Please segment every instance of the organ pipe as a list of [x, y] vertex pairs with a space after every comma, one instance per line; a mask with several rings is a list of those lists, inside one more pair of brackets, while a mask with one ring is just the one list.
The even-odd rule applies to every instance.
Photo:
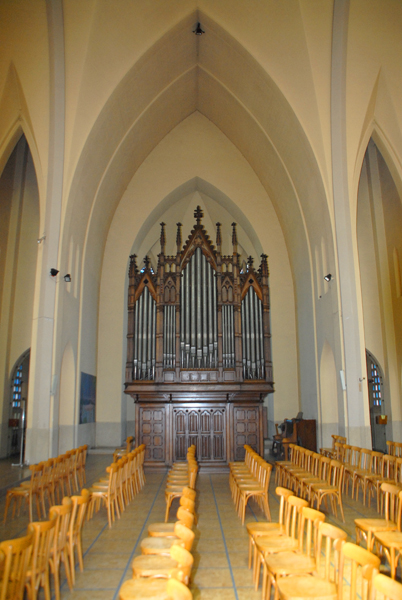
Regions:
[[[134, 254], [130, 257], [129, 284], [129, 319], [128, 348], [126, 372], [134, 381], [151, 380], [171, 382], [184, 381], [176, 369], [209, 369], [218, 372], [213, 377], [206, 374], [204, 381], [227, 381], [262, 380], [273, 375], [270, 356], [268, 264], [266, 255], [261, 256], [262, 260], [258, 270], [254, 270], [252, 257], [248, 257], [244, 267], [240, 268], [240, 257], [237, 251], [236, 224], [232, 224], [233, 255], [221, 256], [221, 233], [217, 223], [217, 251], [213, 246], [201, 223], [202, 211], [198, 206], [195, 215], [197, 222], [182, 250], [180, 227], [176, 236], [177, 254], [173, 256], [165, 256], [166, 239], [164, 223], [161, 234], [161, 252], [158, 258], [158, 272], [153, 272], [148, 256], [144, 260], [145, 267], [140, 271], [137, 267]], [[236, 373], [228, 377], [222, 372], [226, 369]], [[169, 370], [175, 372], [164, 378], [163, 370]]]
[[243, 352], [243, 375], [244, 379], [260, 379], [264, 378], [265, 371], [264, 364], [264, 344], [263, 333], [262, 310], [262, 304], [254, 289], [250, 286], [242, 302], [241, 309], [242, 338]]
[[156, 350], [155, 346], [156, 338], [156, 304], [147, 287], [145, 287], [135, 306], [135, 316], [134, 321], [135, 325], [134, 338], [133, 378], [136, 380], [147, 380], [154, 379], [155, 375], [155, 366]]

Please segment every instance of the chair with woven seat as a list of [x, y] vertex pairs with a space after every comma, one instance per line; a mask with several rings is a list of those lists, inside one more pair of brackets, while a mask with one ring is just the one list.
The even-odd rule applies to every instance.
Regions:
[[119, 591], [119, 600], [143, 600], [147, 599], [168, 600], [192, 600], [193, 597], [191, 592], [185, 584], [172, 577], [168, 580], [160, 579], [152, 579], [150, 580], [142, 578], [129, 580], [123, 583]]
[[134, 558], [132, 563], [133, 579], [142, 577], [163, 578], [165, 579], [173, 576], [180, 581], [188, 585], [194, 560], [192, 555], [188, 550], [176, 544], [171, 546], [170, 551], [170, 556], [141, 555]]
[[193, 531], [180, 522], [176, 522], [174, 529], [174, 536], [170, 537], [148, 537], [142, 540], [140, 546], [142, 554], [164, 555], [169, 557], [171, 545], [178, 544], [190, 551], [191, 551], [195, 535]]
[[371, 552], [374, 545], [376, 533], [393, 531], [397, 530], [397, 525], [396, 521], [397, 517], [397, 513], [398, 495], [400, 491], [400, 488], [392, 484], [384, 483], [381, 486], [381, 492], [384, 497], [385, 513], [383, 518], [361, 518], [355, 519], [356, 535], [356, 542], [359, 546], [362, 538], [366, 541], [367, 549]]
[[23, 600], [26, 573], [32, 549], [33, 534], [31, 533], [23, 537], [4, 541], [0, 543], [0, 600], [4, 600], [8, 599], [19, 600]]
[[32, 550], [28, 567], [26, 573], [26, 588], [29, 600], [36, 600], [41, 586], [44, 590], [45, 600], [50, 600], [51, 596], [50, 592], [49, 571], [50, 566], [49, 562], [51, 546], [53, 539], [56, 522], [56, 517], [48, 521], [35, 522], [28, 524], [28, 534], [33, 534]]
[[379, 544], [391, 567], [391, 577], [394, 579], [396, 575], [397, 566], [399, 561], [402, 561], [402, 491], [400, 490], [398, 494], [397, 513], [397, 529], [390, 531], [383, 531], [375, 532], [375, 541]]
[[346, 486], [346, 493], [349, 494], [349, 483], [351, 484], [351, 488], [353, 491], [353, 476], [355, 469], [359, 468], [360, 462], [361, 452], [361, 448], [357, 446], [351, 446], [348, 453], [349, 457], [348, 461], [344, 460], [344, 489]]
[[275, 593], [274, 600], [278, 600], [278, 592], [277, 583], [278, 579], [282, 577], [313, 573], [316, 569], [316, 552], [321, 553], [321, 548], [317, 548], [316, 543], [318, 539], [318, 528], [319, 524], [324, 522], [326, 516], [321, 512], [308, 507], [304, 507], [301, 512], [301, 519], [300, 532], [298, 538], [299, 542], [299, 546], [296, 551], [284, 552], [269, 555], [265, 558], [263, 566], [263, 586], [262, 597], [270, 598], [271, 594], [271, 586], [274, 585]]
[[79, 568], [82, 573], [84, 567], [83, 562], [82, 537], [82, 530], [85, 518], [91, 497], [90, 492], [84, 488], [79, 496], [71, 496], [72, 505], [73, 505], [67, 537], [70, 566], [72, 583], [75, 584], [75, 552], [77, 553]]
[[67, 581], [71, 592], [72, 586], [71, 567], [69, 559], [67, 536], [73, 505], [70, 498], [64, 497], [61, 505], [51, 507], [49, 514], [50, 521], [54, 518], [56, 519], [53, 538], [50, 551], [49, 561], [54, 580], [55, 595], [56, 600], [60, 600], [60, 564], [63, 563]]

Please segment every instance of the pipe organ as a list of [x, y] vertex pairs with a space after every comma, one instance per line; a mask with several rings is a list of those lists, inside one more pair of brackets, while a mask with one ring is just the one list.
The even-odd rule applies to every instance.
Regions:
[[254, 269], [252, 257], [248, 257], [246, 266], [241, 267], [238, 251], [236, 224], [232, 223], [232, 255], [221, 254], [221, 223], [216, 223], [216, 248], [212, 243], [202, 224], [203, 211], [198, 206], [194, 214], [196, 222], [186, 242], [182, 244], [181, 223], [177, 224], [176, 255], [165, 255], [165, 224], [161, 222], [160, 251], [156, 272], [151, 266], [149, 258], [145, 256], [143, 269], [138, 268], [135, 254], [130, 257], [128, 303], [127, 359], [125, 391], [134, 399], [136, 406], [136, 440], [147, 447], [146, 464], [156, 466], [164, 466], [185, 458], [187, 447], [193, 443], [197, 445], [197, 458], [203, 466], [223, 467], [230, 461], [243, 459], [245, 443], [255, 448], [259, 453], [263, 453], [263, 402], [265, 395], [273, 391], [270, 333], [268, 269], [267, 255], [262, 255], [259, 269]]

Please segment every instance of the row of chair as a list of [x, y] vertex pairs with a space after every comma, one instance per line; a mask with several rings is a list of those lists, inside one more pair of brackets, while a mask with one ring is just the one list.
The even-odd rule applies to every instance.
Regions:
[[13, 503], [12, 517], [14, 517], [17, 508], [19, 516], [22, 502], [25, 500], [29, 508], [29, 520], [33, 522], [33, 508], [35, 503], [38, 519], [47, 517], [46, 500], [49, 507], [61, 501], [65, 494], [70, 496], [73, 492], [78, 492], [86, 483], [85, 471], [87, 451], [87, 445], [71, 450], [59, 456], [29, 467], [31, 471], [30, 481], [21, 483], [18, 487], [7, 490], [4, 517], [5, 523], [9, 507]]
[[249, 499], [254, 498], [264, 512], [267, 519], [271, 520], [268, 496], [268, 492], [271, 473], [272, 469], [272, 465], [259, 456], [250, 446], [245, 445], [245, 460], [242, 462], [234, 462], [229, 464], [230, 472], [229, 479], [229, 483], [234, 503], [239, 516], [244, 525], [246, 507]]
[[[141, 555], [134, 558], [132, 564], [133, 578], [123, 584], [119, 592], [119, 600], [136, 600], [147, 597], [163, 598], [177, 600], [191, 600], [192, 595], [188, 587], [194, 560], [191, 551], [195, 536], [193, 529], [196, 519], [195, 510], [196, 490], [185, 485], [181, 490], [176, 523], [154, 523], [148, 526], [148, 537], [141, 541]], [[176, 465], [180, 471], [180, 466]]]
[[23, 600], [25, 589], [29, 600], [36, 600], [41, 586], [44, 590], [46, 600], [50, 600], [50, 591], [49, 572], [53, 574], [56, 600], [60, 600], [60, 588], [59, 573], [61, 561], [64, 565], [67, 581], [71, 591], [75, 581], [75, 568], [77, 555], [80, 570], [83, 571], [83, 558], [81, 534], [85, 516], [90, 499], [90, 492], [84, 488], [80, 495], [62, 498], [62, 503], [51, 507], [49, 513], [49, 521], [31, 522], [28, 526], [27, 535], [0, 543], [0, 573], [1, 581], [0, 600]]
[[170, 508], [173, 500], [182, 496], [183, 487], [187, 486], [194, 490], [196, 485], [196, 480], [198, 472], [198, 464], [195, 457], [196, 449], [196, 445], [191, 445], [187, 451], [187, 459], [186, 461], [174, 463], [167, 476], [167, 482], [165, 490], [166, 509], [165, 514], [165, 522], [168, 522]]
[[343, 521], [345, 521], [343, 508], [342, 497], [344, 470], [344, 465], [340, 462], [329, 457], [295, 445], [291, 445], [291, 459], [287, 461], [279, 461], [275, 462], [276, 470], [276, 483], [291, 489], [297, 494], [306, 499], [312, 507], [320, 508], [322, 501], [327, 504], [329, 498], [333, 512], [337, 517], [337, 506], [339, 506]]
[[127, 437], [124, 445], [119, 448], [116, 449], [113, 454], [113, 462], [116, 462], [125, 455], [127, 455], [131, 452], [134, 440], [134, 436], [130, 436], [128, 437]]
[[106, 468], [107, 476], [103, 477], [92, 485], [90, 489], [91, 497], [91, 501], [89, 509], [89, 517], [90, 519], [95, 511], [98, 512], [102, 503], [107, 509], [109, 527], [112, 527], [116, 514], [119, 519], [121, 514], [129, 503], [140, 491], [145, 484], [145, 477], [143, 465], [145, 456], [145, 444], [142, 444], [123, 457]]
[[[291, 490], [277, 486], [276, 492], [280, 500], [279, 522], [275, 523], [259, 522], [249, 523], [247, 527], [249, 538], [249, 567], [253, 566], [253, 576], [256, 590], [259, 586], [261, 565], [263, 565], [263, 600], [269, 599], [273, 585], [275, 593], [275, 599], [292, 600], [308, 598], [329, 598], [341, 600], [349, 595], [351, 600], [356, 600], [357, 580], [359, 573], [362, 584], [362, 598], [369, 600], [376, 589], [388, 595], [391, 599], [401, 598], [402, 585], [385, 576], [377, 577], [381, 559], [371, 552], [347, 541], [347, 534], [341, 529], [325, 522], [325, 514], [309, 507], [307, 501], [294, 495]], [[344, 580], [345, 571], [350, 565], [350, 587], [345, 589]]]
[[[298, 465], [289, 462], [278, 463], [278, 479], [295, 493], [309, 501], [312, 507], [317, 501], [317, 509], [320, 508], [321, 500], [327, 496], [332, 499], [331, 507], [336, 517], [336, 507], [335, 500], [337, 500], [341, 509], [343, 520], [342, 493], [342, 470], [344, 466], [338, 461], [332, 460], [326, 456], [296, 448], [293, 455], [298, 457]], [[381, 484], [379, 488], [380, 499], [378, 505], [385, 515], [380, 518], [360, 518], [355, 520], [357, 545], [364, 539], [368, 550], [372, 551], [375, 543], [381, 546], [391, 566], [391, 577], [395, 577], [397, 564], [402, 552], [402, 543], [401, 524], [402, 520], [401, 487], [392, 482], [380, 480]], [[306, 470], [308, 465], [311, 470]], [[316, 477], [312, 474], [316, 472]]]
[[[331, 458], [336, 458], [336, 444], [347, 444], [347, 438], [342, 436], [332, 434], [332, 448], [321, 448], [320, 453], [327, 455]], [[388, 440], [386, 442], [387, 450], [386, 454], [397, 457], [402, 458], [402, 442], [396, 442]]]

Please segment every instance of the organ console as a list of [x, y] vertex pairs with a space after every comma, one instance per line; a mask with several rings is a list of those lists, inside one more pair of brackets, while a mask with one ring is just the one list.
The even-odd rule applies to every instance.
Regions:
[[263, 399], [273, 390], [270, 333], [268, 266], [267, 256], [262, 254], [259, 269], [254, 269], [252, 256], [248, 257], [246, 265], [241, 266], [237, 240], [236, 223], [232, 223], [232, 255], [221, 255], [221, 223], [216, 223], [216, 249], [201, 222], [203, 214], [199, 205], [194, 213], [196, 222], [186, 242], [182, 246], [182, 225], [177, 223], [176, 254], [172, 256], [165, 255], [166, 240], [165, 224], [161, 222], [160, 251], [155, 272], [147, 256], [141, 269], [137, 266], [136, 255], [130, 256], [128, 300], [127, 358], [125, 392], [134, 398], [136, 409], [136, 443], [146, 443], [146, 465], [157, 467], [171, 465], [173, 461], [185, 459], [187, 447], [192, 444], [197, 445], [197, 459], [202, 467], [224, 467], [228, 461], [243, 460], [245, 443], [263, 453]]

